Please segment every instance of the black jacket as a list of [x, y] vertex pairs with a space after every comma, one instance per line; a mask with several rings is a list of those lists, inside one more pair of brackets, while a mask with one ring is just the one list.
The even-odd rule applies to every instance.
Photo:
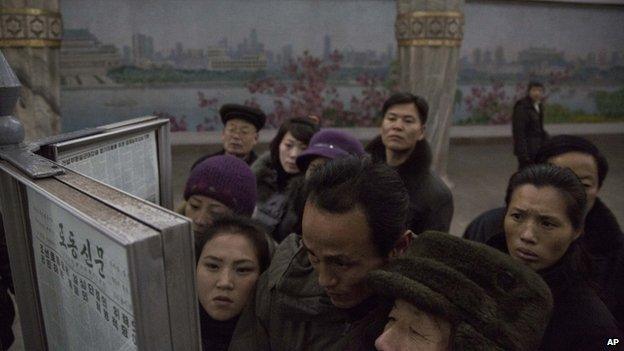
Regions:
[[[584, 278], [578, 265], [580, 245], [574, 242], [563, 257], [554, 265], [538, 272], [550, 288], [554, 304], [551, 319], [545, 331], [540, 350], [549, 351], [556, 351], [563, 350], [572, 351], [599, 350], [608, 349], [607, 340], [616, 338], [622, 340], [622, 333], [617, 326], [616, 321], [591, 284]], [[504, 234], [490, 238], [488, 245], [507, 253], [505, 238]]]
[[[198, 164], [208, 158], [214, 156], [223, 155], [225, 154], [225, 150], [223, 149], [218, 152], [212, 154], [208, 154], [201, 157], [195, 161], [191, 167], [191, 169], [192, 169]], [[244, 161], [250, 166], [258, 159], [257, 154], [252, 150], [249, 155]]]
[[[598, 198], [586, 218], [584, 232], [578, 241], [588, 255], [591, 280], [597, 285], [600, 296], [617, 321], [620, 329], [624, 330], [624, 236], [614, 215], [604, 203]], [[485, 212], [471, 222], [464, 234], [464, 238], [471, 240], [489, 244], [490, 240], [497, 236], [504, 235], [503, 222], [506, 208], [502, 207]]]
[[204, 309], [200, 305], [199, 310], [201, 331], [202, 351], [227, 351], [238, 320], [238, 316], [228, 321], [218, 321], [210, 317]]
[[527, 162], [532, 162], [539, 148], [547, 136], [543, 126], [544, 112], [544, 108], [543, 104], [539, 103], [539, 113], [535, 108], [532, 99], [528, 96], [516, 102], [514, 106], [512, 118], [512, 130], [514, 145], [514, 153], [518, 158]]
[[[256, 177], [257, 183], [257, 198], [256, 209], [252, 217], [262, 223], [267, 231], [275, 240], [279, 242], [285, 238], [289, 233], [282, 235], [285, 228], [279, 229], [281, 224], [286, 218], [293, 224], [292, 212], [287, 211], [288, 204], [292, 199], [294, 189], [289, 186], [296, 179], [303, 177], [302, 173], [294, 176], [283, 173], [281, 177], [276, 169], [273, 165], [270, 152], [266, 152], [253, 164], [251, 168]], [[290, 228], [290, 225], [285, 226]]]
[[[410, 223], [409, 228], [416, 234], [429, 230], [448, 232], [453, 214], [453, 198], [451, 192], [441, 179], [430, 170], [431, 162], [431, 151], [427, 141], [423, 140], [417, 143], [414, 150], [406, 162], [395, 168], [406, 186], [410, 197]], [[386, 162], [385, 148], [380, 136], [369, 143], [366, 148], [375, 162]]]
[[287, 195], [284, 213], [281, 220], [276, 227], [272, 235], [273, 238], [278, 244], [288, 236], [293, 233], [302, 234], [301, 224], [304, 206], [305, 206], [306, 199], [304, 191], [305, 181], [305, 176], [299, 176], [292, 179], [288, 184], [286, 192]]

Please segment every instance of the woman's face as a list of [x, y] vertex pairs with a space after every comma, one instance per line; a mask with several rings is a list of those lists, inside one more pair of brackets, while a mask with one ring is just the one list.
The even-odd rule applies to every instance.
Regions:
[[239, 315], [245, 306], [254, 288], [260, 274], [259, 261], [252, 243], [242, 235], [234, 233], [221, 233], [205, 244], [200, 255], [196, 271], [197, 291], [200, 303], [206, 312], [214, 319], [220, 321], [229, 320]]
[[591, 155], [579, 152], [570, 152], [561, 154], [548, 159], [549, 163], [565, 168], [569, 168], [574, 172], [584, 185], [587, 198], [587, 210], [589, 211], [593, 206], [597, 197], [599, 189], [598, 167], [593, 156]]
[[282, 139], [281, 143], [279, 145], [279, 155], [280, 163], [285, 172], [289, 174], [295, 174], [300, 172], [296, 164], [296, 158], [307, 148], [307, 144], [304, 143], [298, 140], [289, 132], [287, 132]]
[[506, 236], [507, 247], [510, 255], [536, 271], [552, 266], [564, 255], [571, 243], [579, 237], [581, 230], [573, 228], [572, 224], [566, 213], [566, 203], [562, 194], [555, 187], [547, 186], [538, 188], [530, 184], [520, 186], [513, 191], [504, 221], [504, 228]]
[[449, 349], [451, 329], [450, 323], [446, 320], [429, 314], [422, 311], [415, 306], [401, 299], [397, 299], [393, 308], [388, 317], [388, 321], [382, 334], [376, 339], [375, 344], [376, 349], [381, 351], [402, 350], [440, 351]]
[[226, 215], [232, 214], [232, 211], [222, 203], [209, 197], [202, 195], [191, 195], [187, 201], [184, 210], [184, 215], [192, 220], [192, 228], [195, 234], [197, 242], [197, 237], [205, 234], [208, 229], [212, 224], [216, 217]]

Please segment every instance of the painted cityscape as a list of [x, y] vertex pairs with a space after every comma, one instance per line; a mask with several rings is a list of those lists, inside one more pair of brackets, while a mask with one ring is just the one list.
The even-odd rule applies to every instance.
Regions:
[[[396, 44], [394, 38], [395, 3], [387, 0], [281, 1], [154, 1], [150, 7], [138, 1], [127, 3], [117, 0], [105, 2], [78, 0], [61, 0], [65, 29], [61, 52], [62, 118], [64, 132], [149, 114], [171, 118], [173, 131], [200, 131], [221, 129], [217, 111], [222, 103], [237, 102], [260, 107], [268, 113], [270, 126], [278, 126], [285, 118], [311, 114], [319, 116], [325, 126], [375, 126], [378, 121], [380, 107], [386, 97], [397, 89]], [[508, 124], [514, 101], [522, 96], [528, 79], [544, 81], [548, 91], [547, 123], [624, 121], [624, 35], [617, 26], [624, 17], [624, 7], [528, 4], [512, 4], [469, 2], [465, 7], [466, 20], [454, 110], [454, 123], [459, 124]], [[121, 14], [114, 18], [97, 18], [105, 6], [115, 6]], [[555, 12], [559, 19], [556, 24], [545, 20]], [[272, 17], [274, 21], [256, 20]]]

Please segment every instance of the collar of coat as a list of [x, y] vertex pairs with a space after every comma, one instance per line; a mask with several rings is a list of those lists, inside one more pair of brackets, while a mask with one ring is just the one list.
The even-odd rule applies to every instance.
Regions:
[[615, 217], [609, 208], [598, 198], [597, 198], [592, 208], [588, 214], [585, 221], [585, 232], [581, 238], [583, 243], [589, 252], [593, 254], [603, 255], [608, 252], [621, 250], [624, 246], [624, 235]]
[[[415, 174], [420, 175], [428, 173], [431, 165], [432, 159], [431, 149], [427, 140], [424, 139], [418, 142], [417, 142], [414, 149], [406, 161], [397, 167], [396, 168], [399, 174]], [[366, 149], [371, 155], [374, 162], [386, 162], [386, 148], [382, 141], [381, 136], [378, 136], [367, 145]]]
[[273, 163], [270, 151], [267, 151], [258, 158], [251, 166], [252, 171], [256, 176], [258, 182], [262, 183], [270, 188], [270, 190], [275, 192], [284, 190], [289, 183], [290, 179], [295, 177], [284, 172], [283, 171], [280, 179], [280, 175], [273, 165]]

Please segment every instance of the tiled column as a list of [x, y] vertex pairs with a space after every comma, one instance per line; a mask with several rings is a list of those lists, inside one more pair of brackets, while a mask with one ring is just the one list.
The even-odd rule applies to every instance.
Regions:
[[14, 114], [21, 120], [26, 131], [26, 139], [29, 140], [60, 133], [60, 94], [59, 53], [62, 31], [62, 21], [60, 13], [58, 0], [0, 0], [0, 49], [17, 75], [21, 84], [20, 99]]
[[432, 168], [448, 183], [446, 168], [448, 157], [450, 127], [451, 127], [459, 59], [459, 50], [463, 35], [463, 0], [397, 0], [397, 18], [395, 24], [395, 33], [398, 45], [398, 55], [400, 68], [399, 79], [401, 90], [411, 92], [425, 97], [430, 107], [427, 125], [427, 138], [430, 142], [433, 154]]

